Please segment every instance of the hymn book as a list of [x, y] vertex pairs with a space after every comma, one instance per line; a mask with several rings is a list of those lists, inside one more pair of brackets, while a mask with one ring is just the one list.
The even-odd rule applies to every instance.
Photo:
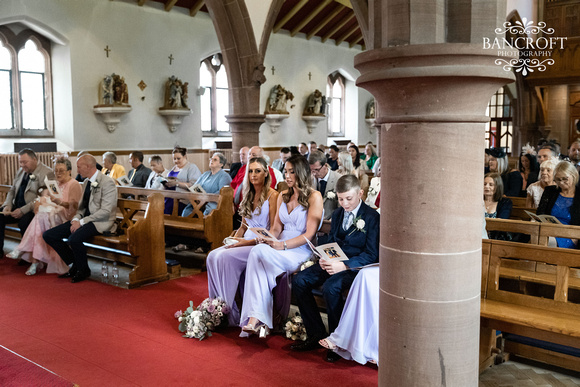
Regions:
[[189, 191], [193, 193], [198, 193], [205, 194], [206, 192], [200, 184], [195, 184], [190, 187], [189, 186]]
[[557, 218], [551, 215], [544, 214], [542, 215], [538, 215], [532, 212], [525, 210], [524, 210], [534, 221], [541, 222], [556, 224], [562, 224]]
[[124, 175], [120, 177], [115, 180], [122, 186], [131, 186], [133, 185], [129, 179], [126, 175]]
[[336, 242], [326, 244], [316, 247], [305, 237], [304, 237], [309, 247], [312, 251], [314, 255], [321, 259], [329, 261], [345, 261], [349, 259], [340, 247]]

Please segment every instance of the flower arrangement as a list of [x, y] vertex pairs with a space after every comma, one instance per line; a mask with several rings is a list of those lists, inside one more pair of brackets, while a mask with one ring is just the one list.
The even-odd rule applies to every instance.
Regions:
[[190, 306], [184, 312], [180, 310], [173, 315], [180, 322], [179, 327], [180, 332], [184, 332], [183, 337], [200, 339], [200, 341], [207, 337], [211, 336], [211, 331], [213, 331], [225, 321], [224, 317], [230, 312], [230, 308], [225, 301], [219, 298], [206, 298], [198, 307], [194, 309], [192, 301], [188, 302]]
[[366, 233], [366, 231], [364, 228], [366, 224], [364, 220], [363, 220], [360, 215], [353, 220], [353, 224], [355, 225], [355, 229], [348, 234], [349, 235], [350, 235], [356, 231]]
[[306, 330], [301, 317], [297, 311], [295, 316], [288, 319], [284, 327], [284, 330], [287, 338], [294, 340], [299, 340], [304, 341], [307, 339], [307, 335]]

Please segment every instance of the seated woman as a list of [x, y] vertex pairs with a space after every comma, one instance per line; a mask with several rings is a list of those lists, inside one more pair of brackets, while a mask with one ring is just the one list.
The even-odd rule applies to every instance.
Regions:
[[368, 143], [365, 147], [365, 157], [364, 161], [366, 164], [367, 169], [372, 171], [375, 163], [378, 158], [374, 147], [372, 143]]
[[[176, 190], [182, 192], [189, 192], [189, 187], [193, 185], [201, 175], [199, 168], [195, 164], [191, 163], [187, 160], [187, 149], [177, 146], [172, 150], [174, 166], [168, 174], [168, 180], [164, 185], [166, 190]], [[164, 214], [173, 214], [173, 204], [174, 202], [172, 198], [165, 198], [165, 207]], [[182, 213], [187, 203], [179, 202], [178, 214]]]
[[[228, 173], [223, 170], [224, 165], [227, 163], [226, 157], [221, 153], [215, 152], [210, 159], [209, 170], [202, 174], [194, 184], [201, 186], [206, 193], [219, 193], [222, 188], [231, 183], [232, 179]], [[217, 202], [207, 202], [203, 215], [207, 215], [212, 211], [217, 208]], [[181, 215], [185, 217], [190, 215], [193, 210], [192, 204], [188, 204]]]
[[323, 202], [321, 194], [310, 186], [311, 177], [310, 166], [304, 157], [298, 156], [290, 156], [285, 165], [285, 178], [289, 188], [279, 195], [277, 203], [277, 212], [274, 223], [270, 231], [277, 241], [258, 238], [258, 242], [262, 243], [252, 248], [247, 262], [245, 288], [240, 323], [243, 333], [252, 334], [260, 333], [260, 337], [265, 337], [273, 326], [273, 300], [272, 291], [276, 284], [276, 279], [279, 275], [297, 270], [302, 262], [306, 261], [311, 256], [311, 252], [305, 240], [312, 240], [321, 222], [323, 215]]
[[127, 175], [123, 166], [117, 163], [117, 157], [115, 153], [111, 152], [105, 152], [103, 155], [103, 161], [104, 167], [101, 172], [114, 179]]
[[540, 202], [540, 200], [544, 191], [547, 186], [555, 185], [554, 178], [554, 170], [559, 161], [555, 158], [546, 160], [542, 163], [540, 167], [540, 171], [539, 180], [529, 185], [526, 191], [527, 192], [526, 207], [533, 208], [537, 208]]
[[503, 149], [504, 148], [491, 148], [486, 150], [489, 155], [489, 172], [495, 172], [500, 174], [503, 182], [503, 194], [507, 196], [517, 197], [520, 195], [523, 184], [523, 180], [520, 172], [514, 169], [510, 171], [508, 159], [507, 155]]
[[[554, 170], [554, 179], [557, 186], [548, 186], [545, 188], [536, 212], [539, 215], [546, 214], [554, 216], [563, 224], [570, 225], [580, 225], [580, 189], [576, 189], [579, 179], [579, 175], [574, 165], [566, 161], [561, 161], [556, 166]], [[557, 246], [564, 248], [577, 248], [578, 243], [578, 239], [556, 238]]]
[[369, 184], [369, 180], [368, 176], [365, 171], [366, 169], [366, 165], [359, 157], [360, 154], [356, 145], [351, 145], [348, 152], [340, 152], [338, 160], [339, 168], [338, 172], [342, 174], [352, 174], [356, 176], [359, 180], [361, 184], [361, 187], [364, 191], [363, 199], [366, 199], [366, 193], [368, 190]]
[[522, 187], [521, 197], [526, 197], [527, 193], [526, 191], [529, 186], [534, 183], [538, 181], [539, 169], [539, 165], [535, 156], [531, 154], [527, 153], [520, 155], [519, 161], [519, 170], [522, 177], [523, 182]]
[[510, 199], [503, 197], [503, 183], [499, 174], [491, 172], [484, 176], [484, 200], [486, 212], [486, 218], [494, 218], [509, 219], [513, 206], [512, 202]]
[[46, 244], [42, 236], [45, 231], [72, 219], [77, 210], [79, 201], [82, 195], [81, 185], [71, 176], [72, 165], [68, 159], [62, 158], [56, 161], [54, 169], [57, 183], [61, 192], [61, 198], [55, 198], [48, 189], [44, 189], [35, 206], [35, 215], [30, 225], [23, 236], [22, 240], [15, 250], [7, 256], [17, 258], [21, 255], [22, 259], [32, 263], [26, 273], [28, 275], [33, 275], [47, 263], [47, 273], [54, 273], [63, 274], [68, 272], [69, 268], [56, 252]]
[[370, 362], [378, 365], [379, 319], [379, 267], [375, 266], [360, 270], [351, 287], [337, 328], [328, 338], [320, 340], [319, 344], [323, 347], [332, 350], [347, 360], [353, 360], [361, 364]]
[[208, 280], [209, 297], [222, 297], [231, 308], [228, 318], [229, 324], [233, 326], [239, 325], [240, 309], [235, 300], [237, 289], [243, 290], [244, 285], [241, 281], [241, 277], [245, 270], [250, 251], [257, 243], [257, 236], [248, 228], [261, 227], [269, 230], [274, 221], [276, 215], [278, 192], [270, 187], [271, 178], [265, 160], [261, 158], [251, 158], [247, 166], [248, 170], [244, 178], [244, 196], [239, 208], [239, 213], [243, 219], [241, 227], [234, 233], [234, 238], [238, 240], [236, 244], [221, 247], [210, 252], [206, 261]]

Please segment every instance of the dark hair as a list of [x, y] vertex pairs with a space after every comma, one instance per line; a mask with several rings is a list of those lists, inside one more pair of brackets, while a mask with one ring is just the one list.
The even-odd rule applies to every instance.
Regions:
[[162, 159], [160, 155], [154, 155], [150, 157], [149, 162], [151, 162], [162, 163]]
[[328, 147], [338, 153], [339, 151], [339, 150], [338, 146], [334, 145], [330, 145], [332, 146]]
[[522, 162], [521, 164], [521, 158], [525, 156], [528, 160], [530, 165], [530, 172], [534, 172], [539, 171], [539, 164], [538, 164], [536, 156], [526, 153], [527, 154], [520, 155], [519, 171], [521, 172], [525, 172], [524, 169]]
[[303, 145], [307, 147], [307, 144], [305, 142], [301, 142], [300, 145]]
[[309, 145], [313, 145], [312, 144], [316, 145], [318, 144], [314, 141], [309, 141]]
[[484, 180], [488, 177], [492, 178], [494, 182], [495, 186], [495, 191], [492, 199], [494, 202], [498, 202], [502, 199], [504, 192], [503, 180], [502, 179], [500, 174], [493, 172], [489, 172], [491, 173], [488, 173], [484, 176]]
[[290, 150], [291, 155], [298, 155], [300, 154], [297, 147], [296, 146], [292, 146], [291, 145]]
[[321, 166], [325, 165], [327, 161], [326, 155], [322, 152], [320, 150], [316, 150], [316, 151], [311, 152], [308, 158], [308, 161], [309, 165], [313, 165], [317, 162], [319, 162]]
[[49, 188], [45, 185], [40, 186], [37, 190], [37, 194], [40, 195], [43, 191], [48, 189]]
[[36, 154], [32, 149], [28, 148], [25, 148], [21, 150], [17, 153], [21, 156], [25, 154], [34, 159], [37, 159], [37, 155]]
[[360, 162], [360, 152], [358, 146], [354, 145], [349, 146], [349, 149], [352, 148], [356, 150], [356, 156], [354, 160], [353, 161], [353, 165], [355, 169], [360, 167], [361, 163]]
[[186, 156], [187, 152], [187, 149], [183, 147], [177, 146], [175, 146], [172, 152], [172, 154], [179, 153], [183, 156]]
[[289, 153], [291, 152], [290, 148], [286, 147], [284, 147], [280, 149], [280, 153]]
[[144, 156], [142, 152], [140, 151], [135, 151], [131, 153], [131, 154], [133, 158], [137, 158], [142, 164], [144, 157]]
[[556, 145], [555, 145], [551, 143], [547, 143], [542, 146], [541, 146], [540, 150], [545, 149], [546, 149], [550, 150], [553, 154], [554, 157], [557, 157], [559, 153]]
[[336, 184], [335, 189], [337, 193], [344, 193], [354, 189], [361, 190], [359, 179], [355, 175], [348, 174], [339, 178]]
[[294, 189], [297, 189], [299, 193], [298, 198], [298, 203], [308, 209], [309, 206], [308, 199], [313, 190], [311, 186], [311, 174], [309, 165], [306, 159], [300, 155], [292, 155], [286, 162], [286, 173], [288, 173], [288, 164], [290, 163], [293, 167], [295, 178], [295, 182], [294, 187], [290, 187], [283, 196], [284, 203], [288, 203], [294, 193]]

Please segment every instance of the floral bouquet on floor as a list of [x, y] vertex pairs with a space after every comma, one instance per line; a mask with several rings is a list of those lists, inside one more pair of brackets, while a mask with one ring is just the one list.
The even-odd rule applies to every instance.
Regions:
[[192, 300], [189, 307], [183, 313], [181, 310], [176, 312], [175, 316], [180, 323], [179, 328], [180, 332], [184, 332], [183, 337], [200, 339], [200, 341], [207, 337], [211, 336], [211, 332], [227, 321], [224, 317], [230, 312], [230, 308], [225, 301], [219, 298], [206, 298], [198, 307], [194, 309]]
[[307, 335], [306, 330], [301, 317], [297, 311], [295, 316], [288, 319], [284, 327], [284, 330], [287, 338], [294, 340], [294, 341], [299, 340], [305, 341], [307, 339]]

